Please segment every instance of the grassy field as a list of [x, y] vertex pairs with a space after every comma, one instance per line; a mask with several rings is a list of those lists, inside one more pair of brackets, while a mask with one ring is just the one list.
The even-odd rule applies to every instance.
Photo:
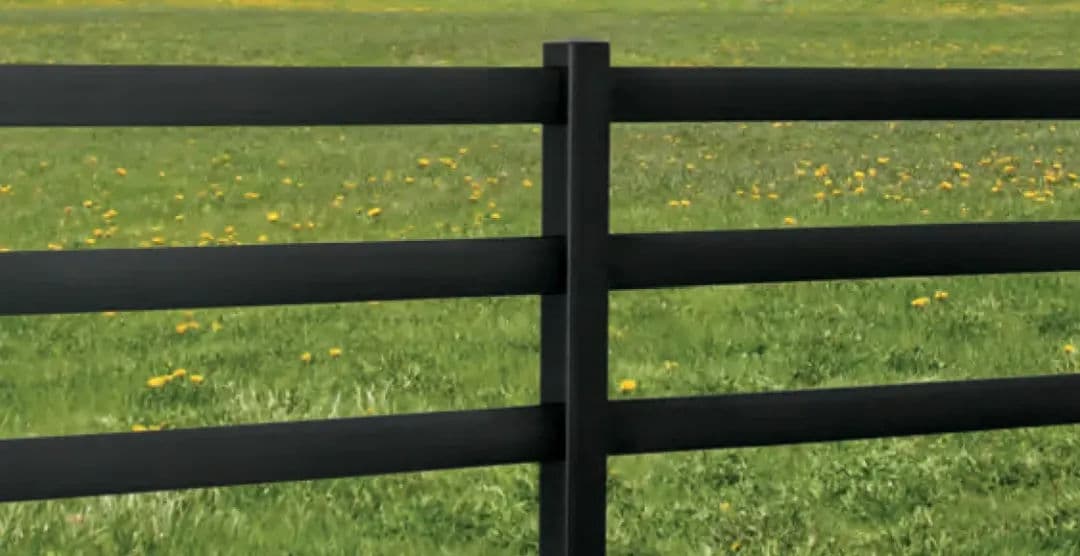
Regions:
[[[542, 41], [578, 35], [610, 40], [615, 65], [909, 66], [914, 67], [1080, 67], [1072, 45], [1080, 15], [1079, 2], [665, 2], [599, 2], [447, 1], [406, 4], [377, 0], [99, 2], [0, 0], [0, 63], [149, 63], [330, 65], [539, 65]], [[540, 224], [539, 130], [529, 125], [389, 128], [0, 129], [0, 247], [13, 250], [72, 249], [536, 235]], [[501, 298], [211, 310], [0, 318], [0, 436], [9, 438], [523, 405], [538, 400], [538, 299]], [[610, 554], [1075, 554], [1080, 552], [1080, 460], [1074, 427], [611, 458], [608, 541]], [[611, 397], [631, 398], [1075, 372], [1080, 362], [1067, 346], [1080, 343], [1080, 277], [1052, 274], [702, 288], [614, 293], [611, 306]], [[613, 129], [612, 229], [625, 232], [944, 222], [1063, 220], [1080, 216], [1080, 128], [1072, 122], [780, 123], [619, 126]], [[537, 534], [536, 465], [0, 505], [0, 554], [535, 554]], [[155, 388], [147, 381], [178, 369], [188, 375]], [[623, 378], [638, 381], [634, 392], [619, 391]]]

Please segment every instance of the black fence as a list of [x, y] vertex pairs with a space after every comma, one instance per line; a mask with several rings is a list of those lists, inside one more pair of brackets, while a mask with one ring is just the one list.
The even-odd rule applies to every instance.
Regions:
[[543, 125], [543, 237], [493, 239], [0, 253], [0, 315], [517, 295], [541, 295], [541, 397], [538, 406], [165, 431], [0, 440], [0, 501], [15, 501], [339, 477], [531, 462], [540, 462], [540, 551], [543, 555], [604, 553], [606, 457], [613, 455], [841, 440], [1080, 423], [1080, 374], [1005, 379], [627, 401], [608, 401], [608, 291], [614, 290], [743, 283], [1080, 270], [1080, 222], [1008, 223], [632, 234], [609, 234], [609, 129], [612, 122], [805, 120], [1080, 119], [1080, 71], [1052, 70], [613, 68], [605, 42], [573, 41], [545, 44], [542, 68], [367, 68], [0, 66], [0, 126], [277, 126], [375, 124], [488, 124], [539, 123]]

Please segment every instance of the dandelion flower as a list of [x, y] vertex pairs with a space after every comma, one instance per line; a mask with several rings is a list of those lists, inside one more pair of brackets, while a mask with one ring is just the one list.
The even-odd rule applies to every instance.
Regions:
[[531, 179], [523, 179], [522, 182], [522, 186], [526, 188], [530, 188], [534, 185]]
[[107, 318], [112, 318], [118, 315], [116, 311], [107, 311], [102, 313], [103, 316]]
[[637, 387], [637, 381], [633, 379], [625, 379], [619, 382], [618, 388], [620, 393], [629, 393], [634, 391]]
[[187, 323], [180, 323], [175, 326], [175, 330], [177, 334], [181, 334], [182, 335], [186, 333], [188, 331], [189, 327]]
[[797, 224], [797, 220], [793, 217], [789, 216], [783, 219], [783, 224], [789, 226], [793, 226]]
[[147, 427], [145, 425], [139, 424], [135, 424], [131, 426], [131, 431], [136, 432], [143, 432], [147, 431]]
[[948, 299], [949, 295], [948, 291], [942, 290], [936, 290], [932, 298], [936, 301], [944, 301]]
[[343, 351], [340, 347], [333, 347], [328, 350], [328, 353], [330, 357], [335, 358], [339, 357], [342, 355]]
[[122, 177], [127, 175], [127, 171], [124, 167], [120, 167], [115, 170], [116, 174]]
[[171, 372], [170, 376], [174, 378], [180, 378], [185, 377], [187, 373], [186, 369], [182, 368], [178, 368]]
[[421, 168], [427, 168], [430, 164], [430, 160], [426, 158], [419, 158], [417, 161], [418, 166]]
[[300, 360], [305, 363], [310, 363], [312, 360], [312, 354], [309, 352], [305, 352], [300, 355]]
[[367, 211], [368, 216], [373, 218], [378, 216], [382, 213], [382, 209], [378, 207], [375, 207]]
[[149, 379], [146, 384], [150, 388], [162, 388], [169, 382], [170, 378], [169, 376], [156, 376]]
[[1063, 346], [1063, 350], [1066, 355], [1071, 355], [1075, 353], [1076, 351], [1076, 347], [1072, 344], [1067, 344]]
[[923, 308], [927, 306], [930, 302], [930, 297], [919, 297], [911, 301], [911, 306], [917, 308]]
[[280, 214], [276, 211], [271, 211], [266, 214], [267, 221], [272, 223], [280, 221]]
[[205, 380], [204, 376], [199, 374], [193, 374], [189, 376], [190, 382], [194, 384], [202, 384]]

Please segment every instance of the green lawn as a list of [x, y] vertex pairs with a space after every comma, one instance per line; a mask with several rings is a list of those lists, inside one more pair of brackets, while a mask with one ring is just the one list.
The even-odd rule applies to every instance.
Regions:
[[[966, 3], [911, 2], [610, 2], [438, 2], [399, 4], [383, 1], [211, 2], [123, 8], [121, 2], [0, 1], [0, 63], [146, 63], [328, 65], [539, 65], [542, 41], [577, 36], [610, 40], [615, 65], [1080, 67], [1073, 45], [1080, 14], [1078, 2]], [[531, 126], [317, 128], [4, 129], [0, 137], [0, 246], [16, 250], [482, 237], [536, 235], [540, 224], [539, 130]], [[534, 404], [538, 399], [538, 300], [530, 297], [157, 312], [0, 318], [0, 437], [129, 431], [134, 425], [185, 427]], [[608, 547], [611, 554], [1074, 554], [1080, 551], [1080, 465], [1074, 428], [1060, 428], [613, 458], [610, 462]], [[614, 293], [611, 298], [611, 397], [656, 397], [1074, 372], [1080, 363], [1064, 346], [1080, 343], [1079, 277], [1049, 274], [720, 287]], [[1077, 219], [1080, 210], [1080, 126], [1069, 122], [798, 123], [617, 125], [612, 132], [612, 229], [617, 232], [783, 227], [788, 216], [799, 226]], [[0, 505], [0, 554], [535, 554], [537, 534], [536, 465]], [[180, 368], [205, 379], [149, 388], [147, 379]], [[910, 302], [939, 290], [950, 295], [919, 311]], [[639, 383], [634, 392], [618, 392], [617, 383], [630, 377]]]

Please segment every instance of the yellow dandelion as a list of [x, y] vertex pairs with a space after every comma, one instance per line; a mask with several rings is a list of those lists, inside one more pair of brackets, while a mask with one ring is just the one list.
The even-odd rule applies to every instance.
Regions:
[[309, 363], [311, 362], [313, 358], [311, 353], [309, 352], [305, 352], [300, 355], [300, 360], [305, 363]]
[[247, 192], [243, 194], [244, 198], [250, 200], [254, 200], [259, 199], [261, 195], [257, 192]]
[[134, 424], [131, 428], [132, 433], [133, 432], [144, 432], [148, 430], [146, 426], [141, 424]]
[[200, 374], [193, 374], [189, 376], [190, 382], [194, 384], [202, 384], [205, 380], [204, 376]]
[[186, 369], [182, 368], [178, 368], [171, 372], [170, 375], [173, 378], [180, 378], [185, 377], [187, 373]]
[[333, 347], [328, 350], [328, 355], [333, 358], [336, 358], [341, 356], [343, 352], [343, 350], [339, 347]]
[[861, 186], [856, 187], [853, 192], [857, 195], [861, 195], [865, 193], [865, 187]]
[[629, 393], [634, 391], [637, 387], [637, 381], [633, 379], [625, 379], [619, 382], [618, 388], [620, 393]]
[[1072, 344], [1066, 344], [1063, 346], [1063, 350], [1065, 354], [1070, 355], [1074, 354], [1076, 351], [1076, 347]]
[[287, 164], [286, 160], [282, 159], [277, 159], [277, 164], [279, 168], [284, 168], [288, 165]]
[[784, 225], [791, 226], [797, 225], [797, 221], [794, 217], [788, 216], [783, 219], [783, 221]]
[[679, 201], [679, 204], [684, 207], [687, 207], [691, 205], [691, 202], [688, 200], [684, 199]]
[[951, 182], [947, 181], [943, 181], [939, 184], [939, 188], [945, 191], [948, 191], [953, 189], [953, 185]]
[[160, 236], [156, 236], [151, 239], [151, 242], [155, 245], [162, 245], [165, 243], [165, 239]]
[[103, 316], [107, 318], [112, 318], [116, 317], [118, 313], [115, 311], [106, 311], [102, 313]]
[[368, 216], [373, 218], [378, 216], [382, 213], [382, 209], [378, 207], [375, 207], [367, 211], [367, 216]]
[[116, 174], [122, 177], [127, 175], [127, 171], [124, 167], [120, 167], [115, 170]]
[[530, 188], [534, 185], [531, 179], [523, 179], [522, 182], [522, 186], [526, 188]]
[[917, 308], [922, 308], [927, 306], [930, 302], [930, 297], [919, 297], [911, 301], [911, 306]]
[[663, 365], [664, 369], [669, 371], [678, 368], [679, 364], [675, 361], [665, 360], [664, 362], [663, 360]]
[[679, 201], [677, 200], [669, 200], [668, 202], [668, 206], [671, 207], [678, 207], [679, 205]]
[[286, 177], [281, 180], [281, 184], [288, 186], [293, 185], [293, 183], [294, 183], [292, 179], [288, 177]]
[[406, 176], [403, 181], [407, 184], [411, 184], [415, 182], [415, 178], [411, 176]]
[[494, 212], [490, 214], [490, 218], [493, 220], [500, 220], [501, 218], [501, 214], [497, 212]]
[[936, 301], [944, 301], [948, 299], [949, 295], [948, 291], [942, 290], [936, 290], [932, 298]]
[[271, 211], [266, 214], [267, 221], [272, 223], [280, 221], [280, 214], [276, 211]]
[[54, 251], [59, 251], [63, 250], [63, 248], [62, 244], [51, 242], [47, 245], [47, 249]]
[[822, 191], [818, 191], [820, 192], [815, 193], [814, 198], [819, 201], [823, 201], [826, 197], [826, 193]]
[[301, 223], [297, 222], [291, 225], [292, 230], [296, 231], [300, 231], [303, 227]]
[[814, 175], [817, 177], [823, 177], [829, 174], [829, 168], [827, 164], [823, 164], [816, 169], [815, 168]]
[[890, 157], [884, 156], [878, 156], [876, 160], [877, 163], [883, 165], [888, 164], [890, 160]]
[[964, 169], [966, 167], [960, 162], [953, 162], [951, 166], [953, 170], [959, 171]]
[[146, 428], [150, 431], [160, 431], [164, 428], [164, 424], [159, 424], [157, 425], [150, 425]]
[[215, 333], [218, 332], [223, 329], [223, 324], [219, 321], [213, 321], [211, 325], [211, 331]]
[[427, 168], [430, 164], [430, 160], [426, 158], [419, 158], [417, 161], [417, 165], [421, 168]]
[[778, 193], [773, 192], [768, 194], [767, 193], [767, 198], [771, 200], [776, 200], [780, 197]]
[[182, 335], [186, 333], [188, 331], [189, 327], [187, 323], [180, 323], [175, 326], [175, 330], [177, 334], [181, 334]]
[[731, 506], [730, 502], [724, 501], [719, 506], [720, 510], [723, 512], [727, 512], [731, 510]]
[[260, 243], [264, 243], [268, 242], [269, 238], [266, 234], [260, 234], [256, 240]]
[[83, 208], [92, 208], [94, 204], [95, 203], [91, 200], [84, 200], [82, 204]]
[[169, 381], [171, 377], [165, 376], [156, 376], [149, 379], [146, 384], [149, 388], [161, 388], [165, 386]]

